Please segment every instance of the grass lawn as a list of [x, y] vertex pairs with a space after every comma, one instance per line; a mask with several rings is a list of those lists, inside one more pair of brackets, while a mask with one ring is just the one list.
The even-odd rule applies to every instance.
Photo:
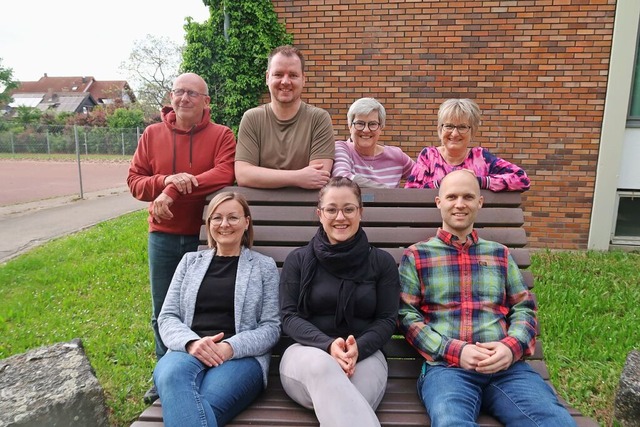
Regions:
[[[106, 391], [112, 426], [128, 426], [145, 407], [141, 397], [148, 387], [154, 363], [153, 338], [149, 324], [150, 300], [147, 275], [146, 235], [146, 212], [138, 212], [99, 224], [86, 231], [50, 242], [0, 266], [0, 359], [45, 345], [81, 337], [88, 356], [100, 382]], [[612, 426], [614, 394], [627, 353], [640, 344], [640, 255], [627, 253], [557, 252], [542, 251], [534, 254], [532, 269], [535, 276], [545, 354], [553, 383], [561, 395], [582, 412], [596, 418], [602, 426]]]

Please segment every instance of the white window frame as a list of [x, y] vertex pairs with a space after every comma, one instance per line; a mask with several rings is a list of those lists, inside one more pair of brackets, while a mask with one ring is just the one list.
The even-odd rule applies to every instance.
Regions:
[[611, 244], [616, 245], [633, 245], [635, 246], [640, 245], [640, 236], [621, 236], [615, 235], [618, 219], [620, 200], [623, 198], [636, 198], [640, 199], [640, 191], [628, 190], [618, 190], [617, 192], [612, 226], [611, 231]]

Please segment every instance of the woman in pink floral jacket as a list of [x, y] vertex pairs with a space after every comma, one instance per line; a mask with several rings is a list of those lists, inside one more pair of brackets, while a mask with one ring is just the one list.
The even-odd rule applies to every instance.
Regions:
[[405, 184], [405, 188], [439, 188], [439, 184], [443, 177], [454, 170], [463, 169], [472, 170], [478, 178], [481, 188], [496, 192], [505, 191], [527, 191], [530, 186], [530, 181], [525, 171], [516, 165], [498, 157], [481, 147], [468, 148], [479, 126], [481, 117], [480, 109], [476, 103], [469, 99], [450, 99], [441, 104], [438, 114], [438, 132], [441, 142], [440, 146], [425, 147], [421, 152]]

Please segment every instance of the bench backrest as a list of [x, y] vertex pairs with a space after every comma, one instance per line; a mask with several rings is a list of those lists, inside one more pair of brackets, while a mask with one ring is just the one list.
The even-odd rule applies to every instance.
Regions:
[[[442, 222], [440, 212], [434, 203], [437, 190], [423, 189], [362, 189], [364, 209], [362, 225], [372, 246], [387, 250], [399, 264], [405, 248], [416, 242], [433, 237]], [[291, 250], [304, 245], [312, 238], [320, 224], [314, 210], [317, 205], [318, 191], [289, 188], [269, 190], [240, 187], [227, 187], [219, 191], [235, 191], [244, 194], [250, 205], [254, 227], [254, 249], [273, 258], [280, 268]], [[495, 193], [483, 190], [484, 204], [480, 211], [475, 225], [481, 238], [502, 243], [509, 247], [515, 260], [522, 270], [530, 288], [534, 281], [527, 270], [530, 262], [526, 233], [522, 226], [524, 222], [520, 193]], [[206, 246], [206, 232], [204, 224], [200, 234], [202, 244]]]

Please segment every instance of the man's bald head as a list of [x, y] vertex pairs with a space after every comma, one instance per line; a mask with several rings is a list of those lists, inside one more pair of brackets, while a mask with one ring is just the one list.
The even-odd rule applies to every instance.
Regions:
[[439, 196], [442, 197], [443, 193], [443, 188], [447, 180], [454, 179], [461, 179], [464, 181], [468, 181], [478, 195], [480, 194], [480, 187], [479, 183], [475, 174], [472, 170], [466, 169], [459, 169], [449, 173], [441, 180], [439, 188]]

